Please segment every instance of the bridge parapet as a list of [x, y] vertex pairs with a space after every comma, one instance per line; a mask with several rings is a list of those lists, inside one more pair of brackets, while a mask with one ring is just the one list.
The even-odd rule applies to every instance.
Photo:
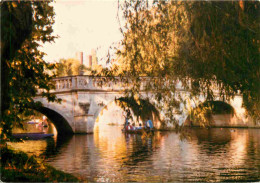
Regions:
[[120, 77], [116, 77], [112, 79], [111, 80], [106, 77], [102, 77], [82, 76], [67, 76], [65, 77], [61, 77], [53, 79], [56, 89], [52, 92], [57, 92], [71, 90], [122, 90], [126, 88], [127, 87], [127, 83], [119, 78]]
[[[51, 92], [57, 92], [75, 90], [92, 90], [99, 91], [97, 90], [112, 91], [124, 91], [125, 89], [132, 88], [130, 87], [134, 85], [133, 84], [129, 78], [125, 77], [115, 77], [111, 78], [107, 77], [101, 77], [84, 75], [82, 76], [72, 76], [60, 77], [53, 79], [56, 89]], [[147, 86], [153, 86], [153, 79], [155, 79], [156, 78], [145, 77], [141, 77], [140, 80], [140, 86], [141, 91], [145, 91]], [[177, 82], [176, 85], [176, 89], [180, 90], [184, 89], [181, 82]], [[164, 83], [166, 84], [171, 81], [168, 81]]]
[[[87, 90], [92, 91], [113, 91], [122, 92], [132, 87], [133, 83], [129, 78], [125, 77], [104, 77], [84, 75], [80, 75], [76, 76], [72, 76], [58, 77], [53, 79], [54, 85], [55, 85], [55, 89], [50, 92], [54, 93], [59, 92]], [[153, 88], [157, 88], [155, 80], [159, 78], [144, 77], [140, 77], [140, 91], [145, 91], [149, 90], [153, 91]], [[174, 83], [176, 90], [181, 91], [189, 92], [191, 87], [191, 83], [188, 83], [188, 87], [184, 88], [181, 81], [175, 81], [163, 80], [165, 87], [169, 86]], [[217, 95], [221, 92], [218, 89], [218, 84], [212, 81], [213, 93]], [[43, 90], [39, 88], [38, 92], [39, 96]]]

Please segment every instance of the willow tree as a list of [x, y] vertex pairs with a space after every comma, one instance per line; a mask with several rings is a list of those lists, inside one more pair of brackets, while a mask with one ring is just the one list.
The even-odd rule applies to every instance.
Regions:
[[243, 103], [249, 114], [257, 119], [260, 119], [260, 104], [259, 75], [260, 71], [259, 62], [259, 1], [231, 1], [227, 2], [205, 1], [157, 1], [151, 4], [147, 1], [126, 1], [122, 4], [123, 14], [126, 23], [122, 28], [122, 32], [124, 36], [122, 43], [123, 48], [118, 51], [121, 61], [124, 66], [122, 73], [132, 80], [134, 85], [131, 93], [139, 93], [140, 89], [140, 77], [145, 76], [149, 76], [153, 78], [153, 84], [148, 87], [156, 93], [157, 105], [164, 108], [168, 112], [168, 116], [172, 118], [174, 109], [179, 105], [179, 101], [174, 97], [178, 92], [175, 87], [176, 82], [181, 81], [184, 87], [191, 89], [190, 98], [195, 97], [203, 93], [209, 101], [215, 98], [213, 90], [217, 88], [220, 92], [220, 96], [225, 100], [230, 98], [239, 92], [243, 95]]
[[217, 84], [223, 98], [227, 98], [232, 97], [236, 94], [241, 93], [243, 97], [243, 104], [251, 117], [260, 120], [260, 61], [259, 63], [260, 53], [260, 5], [260, 1], [240, 1], [218, 2], [212, 2], [200, 1], [202, 2], [185, 3], [184, 5], [187, 10], [188, 24], [188, 30], [185, 37], [188, 37], [187, 41], [180, 40], [179, 58], [176, 64], [176, 68], [181, 68], [178, 74], [182, 76], [187, 76], [193, 79], [193, 86], [199, 91], [206, 91], [208, 96], [212, 96], [212, 84], [213, 80]]
[[42, 95], [50, 101], [54, 101], [57, 100], [55, 96], [48, 92], [55, 86], [51, 84], [51, 80], [54, 75], [50, 76], [45, 70], [52, 70], [55, 65], [46, 63], [43, 59], [44, 53], [38, 50], [42, 43], [46, 42], [50, 42], [54, 40], [55, 36], [51, 35], [53, 31], [52, 26], [54, 22], [54, 14], [53, 7], [50, 5], [51, 1], [29, 1], [11, 2], [1, 2], [1, 83], [1, 135], [1, 142], [3, 143], [11, 138], [12, 128], [16, 125], [21, 126], [21, 120], [19, 116], [20, 113], [29, 114], [32, 108], [36, 109], [42, 105], [33, 101], [33, 97], [36, 96], [38, 89], [44, 89]]

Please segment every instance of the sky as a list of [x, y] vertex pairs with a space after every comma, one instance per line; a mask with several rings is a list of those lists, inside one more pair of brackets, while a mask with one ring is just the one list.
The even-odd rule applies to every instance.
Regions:
[[61, 58], [74, 58], [77, 52], [82, 51], [87, 54], [91, 54], [91, 49], [95, 49], [101, 47], [101, 54], [106, 52], [106, 51], [113, 42], [117, 42], [122, 39], [122, 35], [119, 30], [119, 24], [117, 18], [117, 9], [118, 4], [117, 0], [58, 0], [54, 3], [55, 19], [55, 23], [53, 26], [54, 31], [53, 35], [57, 35], [60, 37], [55, 40], [55, 43], [47, 43], [43, 45], [43, 51], [47, 54], [44, 58], [46, 61], [51, 62], [57, 61]]

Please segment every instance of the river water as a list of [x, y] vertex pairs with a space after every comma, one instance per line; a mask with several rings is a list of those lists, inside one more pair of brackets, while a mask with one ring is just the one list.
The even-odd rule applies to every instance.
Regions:
[[181, 133], [171, 132], [157, 132], [152, 136], [143, 136], [135, 134], [125, 134], [121, 132], [121, 126], [104, 126], [96, 127], [94, 134], [84, 135], [76, 135], [68, 137], [55, 136], [47, 140], [28, 140], [23, 143], [16, 143], [11, 146], [35, 155], [44, 157], [46, 162], [60, 170], [76, 175], [93, 182], [161, 182], [165, 181], [182, 182], [200, 182], [204, 181], [208, 182], [225, 181], [260, 181], [260, 129], [231, 129], [227, 128], [195, 129], [187, 130]]

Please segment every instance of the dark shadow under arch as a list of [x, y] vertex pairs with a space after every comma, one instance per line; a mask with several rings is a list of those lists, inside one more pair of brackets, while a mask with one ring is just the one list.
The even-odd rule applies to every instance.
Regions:
[[142, 120], [144, 121], [148, 119], [148, 118], [152, 119], [154, 113], [155, 118], [160, 121], [159, 112], [154, 105], [150, 102], [148, 98], [146, 99], [139, 99], [139, 101], [137, 101], [133, 98], [135, 97], [121, 97], [114, 100], [119, 103], [117, 104], [122, 108], [124, 109], [128, 107], [131, 108], [135, 116], [136, 116]]
[[213, 115], [230, 115], [229, 118], [234, 116], [236, 112], [234, 108], [229, 104], [226, 102], [217, 100], [215, 101], [211, 100], [213, 101], [205, 101], [197, 106], [191, 110], [184, 123], [185, 126], [205, 126], [209, 127], [213, 125], [214, 127], [215, 123], [214, 125]]
[[201, 107], [210, 107], [212, 110], [212, 114], [230, 114], [234, 115], [235, 114], [235, 110], [231, 105], [227, 103], [222, 101], [217, 100], [215, 101], [206, 101], [198, 106]]
[[43, 114], [53, 123], [56, 128], [59, 135], [68, 134], [73, 134], [73, 131], [71, 127], [67, 121], [62, 115], [55, 111], [51, 109], [45, 107], [41, 107], [36, 109], [35, 109]]

